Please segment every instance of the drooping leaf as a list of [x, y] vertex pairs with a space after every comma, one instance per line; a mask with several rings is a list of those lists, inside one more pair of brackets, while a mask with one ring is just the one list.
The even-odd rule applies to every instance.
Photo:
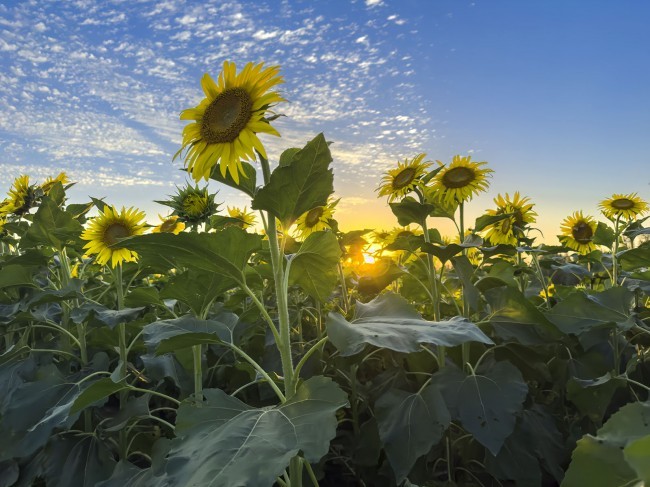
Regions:
[[414, 223], [421, 225], [435, 208], [434, 204], [425, 203], [421, 203], [412, 197], [408, 196], [396, 203], [389, 203], [391, 210], [398, 220], [399, 225], [404, 226]]
[[337, 266], [341, 255], [341, 250], [337, 240], [332, 232], [314, 232], [303, 242], [298, 252], [292, 256], [289, 279], [291, 284], [296, 284], [303, 288], [307, 293], [319, 302], [325, 302], [338, 282]]
[[70, 409], [70, 413], [74, 414], [79, 412], [93, 404], [108, 398], [111, 395], [121, 390], [128, 389], [128, 384], [121, 382], [114, 382], [110, 377], [104, 377], [83, 390], [74, 400]]
[[182, 404], [178, 411], [176, 432], [177, 438], [172, 441], [165, 469], [165, 481], [170, 485], [217, 485], [261, 487], [268, 487], [285, 468], [291, 458], [301, 450], [308, 461], [316, 462], [325, 454], [336, 431], [336, 410], [347, 403], [347, 397], [329, 378], [313, 377], [302, 384], [293, 399], [280, 406], [265, 408], [253, 408], [217, 389], [207, 389], [203, 391], [208, 403], [199, 408], [189, 404]]
[[268, 211], [279, 219], [285, 228], [289, 228], [294, 221], [302, 214], [314, 208], [326, 205], [328, 197], [333, 193], [333, 173], [329, 166], [332, 160], [328, 145], [323, 134], [319, 134], [302, 149], [291, 156], [290, 162], [285, 165], [278, 166], [272, 173], [268, 184], [259, 189], [252, 202], [252, 209]]
[[36, 287], [33, 281], [32, 276], [34, 272], [34, 268], [29, 268], [18, 264], [4, 265], [0, 270], [0, 289], [15, 286], [21, 286]]
[[153, 477], [153, 473], [151, 468], [142, 469], [125, 460], [120, 460], [117, 464], [110, 478], [97, 483], [95, 487], [153, 487], [156, 483]]
[[86, 302], [79, 307], [73, 310], [70, 315], [72, 321], [78, 324], [86, 321], [92, 325], [99, 326], [105, 325], [112, 329], [121, 323], [127, 323], [136, 319], [143, 311], [145, 307], [130, 308], [126, 308], [119, 310], [113, 310], [102, 305], [91, 302]]
[[328, 337], [344, 357], [361, 352], [367, 344], [400, 352], [414, 352], [420, 350], [420, 343], [427, 343], [446, 346], [453, 346], [472, 341], [491, 344], [492, 342], [478, 327], [464, 318], [456, 317], [449, 320], [436, 322], [424, 320], [414, 308], [401, 296], [391, 293], [385, 293], [365, 304], [357, 302], [354, 317], [350, 323], [341, 314], [333, 312], [329, 314], [327, 321]]
[[629, 464], [636, 473], [637, 477], [643, 481], [645, 485], [650, 484], [650, 434], [640, 439], [634, 440], [627, 444], [623, 451], [625, 461]]
[[479, 302], [479, 293], [472, 281], [474, 274], [474, 269], [467, 256], [463, 255], [452, 257], [451, 261], [458, 277], [462, 284], [463, 294], [463, 299], [466, 300], [470, 310], [477, 311]]
[[537, 345], [561, 338], [563, 334], [517, 289], [507, 286], [487, 289], [484, 294], [490, 306], [489, 320], [494, 329], [503, 340], [514, 340], [525, 345]]
[[122, 241], [124, 246], [137, 252], [144, 259], [167, 262], [170, 268], [188, 268], [211, 272], [230, 277], [240, 283], [244, 281], [244, 273], [245, 267], [252, 253], [261, 248], [261, 239], [259, 235], [249, 233], [238, 227], [231, 226], [213, 233], [181, 233], [177, 235], [169, 233], [158, 233], [131, 237]]
[[218, 273], [201, 271], [194, 269], [190, 269], [182, 273], [171, 276], [164, 286], [160, 293], [160, 297], [164, 299], [176, 299], [188, 305], [192, 310], [196, 316], [201, 316], [206, 308], [218, 297], [228, 290], [236, 287], [237, 283], [233, 278]]
[[598, 222], [593, 241], [597, 245], [602, 245], [606, 247], [611, 249], [614, 241], [616, 239], [614, 230], [606, 224], [602, 222]]
[[116, 463], [111, 452], [101, 439], [93, 435], [89, 435], [81, 438], [75, 446], [73, 447], [61, 469], [61, 474], [58, 485], [63, 486], [95, 487], [97, 483], [109, 478], [114, 469]]
[[179, 318], [159, 321], [146, 325], [143, 330], [143, 338], [146, 345], [151, 348], [159, 355], [200, 344], [218, 343], [223, 342], [230, 343], [232, 339], [231, 330], [223, 323], [212, 320], [202, 320], [191, 315], [186, 315]]
[[454, 419], [459, 420], [465, 429], [473, 435], [476, 440], [484, 446], [494, 455], [497, 456], [506, 439], [514, 430], [517, 415], [521, 412], [528, 389], [527, 385], [518, 369], [508, 362], [497, 362], [481, 370], [479, 375], [468, 375], [449, 365], [432, 376], [432, 383], [442, 386], [443, 395]]
[[418, 458], [425, 454], [436, 444], [440, 441], [449, 425], [451, 420], [450, 414], [439, 391], [435, 386], [429, 385], [417, 393], [411, 393], [397, 389], [390, 389], [377, 400], [374, 409], [379, 428], [379, 433], [383, 447], [393, 469], [398, 484], [403, 481], [410, 471]]
[[619, 328], [628, 329], [635, 324], [630, 311], [633, 297], [633, 293], [624, 287], [614, 287], [599, 293], [595, 292], [590, 294], [580, 293], [575, 293], [559, 303], [546, 313], [547, 318], [566, 334], [579, 335], [598, 327], [615, 323]]
[[483, 215], [479, 217], [475, 220], [475, 224], [473, 228], [474, 232], [479, 232], [487, 227], [512, 216], [512, 213], [503, 213], [505, 214], [493, 215]]

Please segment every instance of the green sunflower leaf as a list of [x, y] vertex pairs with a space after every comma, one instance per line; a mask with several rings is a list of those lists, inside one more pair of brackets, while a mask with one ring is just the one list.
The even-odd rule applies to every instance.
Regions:
[[181, 233], [177, 235], [169, 233], [158, 233], [131, 237], [120, 242], [123, 246], [138, 253], [143, 260], [156, 262], [165, 261], [170, 268], [189, 268], [212, 272], [229, 277], [240, 283], [244, 282], [245, 268], [251, 255], [261, 248], [261, 235], [251, 234], [240, 228], [231, 226], [214, 233]]
[[389, 203], [391, 210], [398, 220], [399, 225], [406, 226], [412, 223], [416, 223], [419, 225], [433, 212], [436, 207], [432, 204], [426, 203], [422, 203], [409, 196], [407, 196], [397, 203]]
[[177, 438], [172, 440], [165, 467], [164, 485], [212, 485], [262, 487], [269, 487], [284, 470], [294, 456], [301, 450], [307, 461], [316, 463], [327, 453], [331, 439], [335, 437], [337, 424], [336, 411], [347, 404], [347, 396], [331, 379], [320, 376], [315, 376], [302, 383], [294, 397], [280, 406], [260, 408], [253, 408], [218, 389], [206, 389], [202, 391], [208, 402], [198, 407], [188, 403], [182, 404], [178, 411], [176, 429]]
[[493, 343], [476, 325], [461, 317], [455, 317], [449, 320], [436, 322], [424, 320], [414, 308], [401, 296], [391, 293], [385, 293], [365, 304], [357, 301], [354, 317], [350, 323], [343, 316], [335, 312], [330, 313], [327, 320], [328, 337], [343, 356], [349, 356], [361, 352], [367, 344], [404, 353], [419, 351], [421, 342], [447, 346], [454, 346], [473, 341], [488, 344]]
[[390, 389], [376, 401], [374, 410], [378, 425], [380, 438], [398, 484], [403, 481], [410, 471], [418, 458], [425, 454], [436, 444], [440, 441], [451, 421], [451, 417], [443, 398], [437, 387], [430, 385], [417, 393], [411, 393], [396, 389]]
[[48, 196], [44, 196], [39, 208], [33, 217], [33, 222], [26, 233], [21, 240], [21, 248], [28, 248], [40, 245], [48, 245], [60, 250], [68, 244], [78, 241], [80, 235], [83, 229], [82, 225], [70, 214], [64, 211]]
[[650, 242], [646, 242], [638, 247], [620, 252], [617, 255], [618, 261], [622, 269], [626, 271], [633, 271], [642, 268], [650, 267]]
[[252, 202], [252, 209], [268, 211], [279, 219], [285, 228], [289, 228], [300, 215], [316, 207], [326, 205], [328, 197], [333, 193], [333, 172], [329, 166], [332, 160], [329, 148], [323, 134], [319, 134], [302, 149], [292, 155], [286, 164], [278, 166], [272, 173], [268, 184], [259, 189]]
[[143, 330], [143, 338], [146, 345], [156, 350], [156, 354], [160, 355], [196, 345], [201, 344], [213, 343], [232, 342], [232, 330], [224, 323], [213, 320], [202, 320], [191, 315], [186, 315], [179, 318], [159, 321], [146, 325]]
[[307, 237], [296, 254], [292, 256], [289, 278], [291, 284], [296, 284], [303, 288], [309, 295], [320, 302], [325, 302], [332, 292], [338, 281], [337, 267], [341, 254], [341, 249], [333, 232], [313, 232]]

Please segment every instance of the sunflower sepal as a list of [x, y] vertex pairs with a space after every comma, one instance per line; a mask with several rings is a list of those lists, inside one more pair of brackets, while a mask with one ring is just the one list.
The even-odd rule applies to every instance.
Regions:
[[444, 167], [445, 166], [439, 166], [426, 173], [421, 179], [422, 183], [425, 185], [431, 181]]

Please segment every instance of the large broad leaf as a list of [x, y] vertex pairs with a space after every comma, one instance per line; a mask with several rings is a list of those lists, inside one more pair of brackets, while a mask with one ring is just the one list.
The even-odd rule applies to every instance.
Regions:
[[645, 243], [638, 247], [617, 253], [618, 261], [622, 269], [626, 271], [633, 271], [642, 268], [650, 267], [650, 243]]
[[243, 174], [239, 174], [239, 183], [235, 183], [229, 171], [227, 171], [225, 176], [222, 176], [219, 164], [215, 165], [210, 175], [210, 178], [233, 188], [238, 189], [245, 193], [252, 198], [255, 194], [256, 190], [256, 169], [250, 164], [244, 161], [240, 161], [241, 166], [244, 170]]
[[259, 189], [252, 202], [252, 209], [268, 211], [279, 219], [285, 228], [289, 228], [294, 221], [302, 214], [314, 208], [326, 205], [328, 197], [333, 193], [333, 173], [329, 166], [332, 159], [328, 146], [323, 134], [319, 134], [301, 150], [293, 154], [287, 164], [279, 166], [272, 173], [268, 184]]
[[332, 232], [315, 232], [307, 237], [296, 254], [292, 258], [289, 278], [291, 284], [296, 284], [303, 288], [307, 293], [319, 302], [325, 302], [330, 295], [338, 280], [337, 267], [341, 254], [341, 250], [337, 240]]
[[232, 340], [232, 331], [222, 322], [211, 320], [202, 320], [191, 315], [186, 315], [179, 318], [154, 322], [145, 326], [143, 330], [143, 338], [146, 345], [156, 351], [159, 355], [195, 345], [225, 342], [229, 344]]
[[447, 346], [454, 346], [469, 342], [493, 343], [478, 327], [464, 318], [456, 317], [449, 320], [436, 322], [424, 320], [414, 308], [401, 296], [391, 293], [386, 293], [365, 304], [357, 302], [353, 320], [349, 323], [341, 314], [333, 312], [329, 314], [327, 321], [328, 337], [343, 356], [353, 355], [363, 350], [366, 344], [401, 352], [412, 352], [419, 351], [421, 342]]
[[86, 322], [96, 326], [101, 326], [106, 325], [113, 330], [118, 324], [127, 323], [136, 319], [143, 311], [145, 307], [130, 308], [126, 308], [119, 310], [114, 310], [92, 302], [86, 302], [81, 307], [73, 309], [70, 315], [72, 321], [78, 324]]
[[385, 393], [376, 401], [374, 411], [378, 423], [381, 442], [392, 467], [398, 484], [403, 481], [410, 471], [418, 458], [425, 454], [436, 444], [440, 441], [451, 420], [450, 414], [442, 397], [437, 387], [430, 385], [417, 393], [411, 393], [396, 389], [391, 389]]
[[479, 298], [479, 293], [472, 281], [475, 271], [467, 256], [461, 255], [451, 259], [455, 272], [462, 284], [463, 292], [463, 298], [471, 310], [476, 311], [478, 310]]
[[160, 293], [160, 297], [164, 299], [176, 299], [188, 305], [197, 316], [201, 316], [206, 308], [219, 296], [228, 290], [234, 288], [237, 284], [235, 280], [229, 277], [213, 272], [207, 272], [194, 269], [190, 269], [185, 272], [170, 277]]
[[173, 442], [167, 459], [165, 479], [169, 485], [226, 486], [269, 487], [284, 470], [292, 457], [301, 450], [308, 461], [316, 462], [328, 451], [330, 441], [336, 434], [336, 410], [347, 404], [347, 397], [330, 379], [323, 377], [313, 377], [302, 384], [293, 399], [280, 406], [265, 408], [253, 408], [220, 390], [210, 389], [202, 391], [208, 400], [201, 408], [185, 403], [178, 410], [176, 433], [178, 437]]
[[399, 225], [404, 226], [414, 223], [421, 225], [427, 218], [436, 208], [433, 204], [426, 203], [422, 203], [409, 196], [407, 196], [397, 203], [388, 203], [394, 215], [397, 217]]
[[105, 377], [93, 383], [82, 391], [74, 400], [70, 410], [71, 415], [79, 412], [93, 404], [100, 402], [107, 398], [111, 395], [122, 390], [130, 388], [127, 384], [122, 382], [115, 382], [109, 377]]
[[623, 287], [614, 287], [599, 293], [586, 294], [582, 293], [574, 293], [551, 309], [546, 315], [560, 330], [567, 334], [579, 335], [598, 327], [614, 324], [623, 329], [628, 329], [636, 323], [630, 311], [634, 293]]
[[514, 481], [515, 485], [530, 486], [541, 486], [543, 476], [542, 467], [550, 473], [559, 483], [564, 475], [563, 467], [565, 446], [563, 438], [557, 428], [551, 415], [538, 405], [533, 405], [531, 409], [523, 410], [513, 434], [508, 437], [499, 453], [496, 457], [489, 454], [486, 455], [486, 466], [489, 472], [500, 479]]
[[47, 442], [54, 428], [68, 429], [76, 420], [79, 414], [70, 412], [73, 404], [84, 388], [90, 385], [92, 381], [86, 381], [81, 386], [64, 378], [53, 364], [35, 369], [32, 380], [19, 384], [14, 390], [4, 391], [6, 395], [0, 403], [0, 461], [27, 456], [33, 453]]
[[[598, 431], [596, 436], [586, 435], [579, 441], [572, 455], [572, 460], [561, 487], [581, 487], [586, 485], [598, 487], [605, 487], [631, 485], [634, 480], [649, 480], [643, 476], [647, 473], [648, 457], [640, 459], [641, 463], [637, 463], [636, 453], [643, 450], [643, 445], [650, 432], [650, 403], [635, 402], [624, 406], [610, 417], [608, 421]], [[626, 450], [629, 446], [628, 452], [631, 462], [626, 462]], [[643, 440], [639, 446], [634, 444], [639, 440]]]
[[34, 272], [34, 268], [28, 268], [18, 264], [4, 265], [0, 270], [0, 289], [15, 286], [21, 286], [36, 287], [33, 281], [32, 276]]
[[433, 376], [433, 384], [439, 384], [442, 388], [445, 399], [454, 419], [459, 420], [465, 429], [472, 434], [477, 441], [483, 445], [495, 456], [499, 453], [506, 439], [514, 430], [517, 415], [521, 412], [528, 388], [519, 370], [508, 362], [496, 362], [488, 367], [478, 375], [468, 375], [449, 365]]
[[644, 485], [650, 485], [650, 435], [631, 442], [625, 447], [623, 453], [626, 461], [636, 473], [638, 478], [640, 478], [644, 483]]
[[39, 208], [33, 218], [33, 222], [29, 229], [21, 240], [21, 247], [27, 248], [42, 245], [52, 246], [60, 251], [67, 244], [77, 241], [83, 229], [82, 225], [70, 214], [64, 211], [48, 196], [44, 196]]
[[188, 268], [214, 272], [232, 278], [239, 283], [244, 282], [244, 273], [245, 267], [252, 253], [261, 248], [261, 237], [255, 234], [251, 234], [238, 227], [231, 226], [214, 233], [183, 233], [176, 235], [169, 233], [160, 233], [138, 236], [123, 240], [124, 246], [137, 252], [144, 258], [154, 261], [166, 261], [170, 267], [179, 268]]
[[490, 307], [489, 321], [498, 335], [505, 340], [514, 340], [525, 345], [534, 345], [543, 344], [551, 340], [556, 340], [564, 336], [519, 290], [508, 286], [487, 289], [484, 293]]
[[624, 379], [614, 378], [608, 373], [603, 376], [592, 380], [585, 380], [573, 377], [567, 382], [567, 398], [576, 405], [579, 411], [583, 414], [589, 417], [592, 422], [599, 424], [611, 403], [612, 397], [619, 388], [625, 387], [627, 383]]

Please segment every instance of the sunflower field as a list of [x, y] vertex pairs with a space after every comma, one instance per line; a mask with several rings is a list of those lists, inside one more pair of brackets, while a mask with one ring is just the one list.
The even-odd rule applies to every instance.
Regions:
[[[424, 153], [400, 161], [377, 182], [377, 197], [386, 198], [395, 217], [394, 230], [361, 229], [345, 233], [337, 226], [330, 151], [323, 133], [270, 163], [258, 134], [277, 135], [279, 67], [248, 63], [240, 72], [228, 61], [216, 81], [206, 74], [200, 82], [206, 98], [197, 106], [183, 111], [182, 146], [177, 155], [194, 181], [160, 202], [170, 210], [153, 226], [137, 208], [117, 208], [99, 199], [71, 204], [65, 194], [72, 184], [65, 172], [36, 184], [26, 175], [17, 176], [0, 208], [0, 487], [49, 486], [72, 487], [529, 486], [598, 487], [650, 485], [650, 229], [643, 226], [649, 204], [636, 194], [615, 194], [601, 201], [599, 218], [571, 209], [559, 230], [560, 246], [536, 243], [534, 203], [518, 192], [495, 197], [495, 206], [474, 221], [465, 221], [465, 207], [495, 176], [487, 163], [459, 155], [447, 163], [429, 161]], [[240, 191], [251, 199], [247, 208], [221, 207], [205, 185], [208, 180]], [[442, 236], [435, 226], [442, 219], [455, 222], [456, 236]]]

